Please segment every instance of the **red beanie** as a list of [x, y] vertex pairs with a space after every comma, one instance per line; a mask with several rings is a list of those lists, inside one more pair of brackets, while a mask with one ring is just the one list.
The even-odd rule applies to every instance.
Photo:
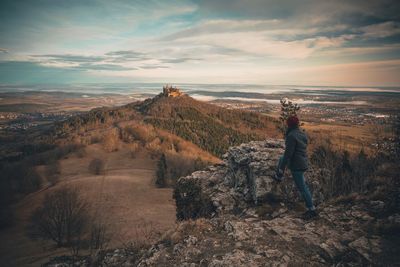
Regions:
[[298, 120], [297, 116], [291, 116], [287, 119], [286, 123], [287, 121], [287, 125], [290, 129], [291, 128], [299, 126], [299, 118]]

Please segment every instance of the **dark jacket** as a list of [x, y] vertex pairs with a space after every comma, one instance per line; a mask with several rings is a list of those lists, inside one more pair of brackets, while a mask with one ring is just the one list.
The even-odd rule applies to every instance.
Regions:
[[289, 128], [286, 134], [285, 147], [285, 151], [282, 162], [281, 167], [284, 170], [286, 166], [293, 171], [304, 171], [308, 169], [307, 148], [308, 140], [306, 134], [301, 130], [297, 127], [293, 128]]

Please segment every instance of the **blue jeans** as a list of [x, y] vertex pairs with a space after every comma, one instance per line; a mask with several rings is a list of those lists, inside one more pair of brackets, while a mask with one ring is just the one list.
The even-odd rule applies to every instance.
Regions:
[[[313, 204], [312, 197], [312, 196], [308, 187], [306, 183], [305, 184], [304, 172], [306, 171], [295, 171], [291, 170], [292, 176], [298, 190], [302, 196], [305, 202], [307, 209], [312, 210], [316, 209], [315, 208]], [[280, 168], [283, 157], [282, 156], [279, 160], [278, 164], [278, 168]]]

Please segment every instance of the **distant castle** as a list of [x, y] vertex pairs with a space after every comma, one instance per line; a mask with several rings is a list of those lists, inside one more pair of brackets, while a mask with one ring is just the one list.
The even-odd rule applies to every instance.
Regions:
[[183, 95], [183, 93], [176, 87], [171, 86], [167, 84], [168, 85], [163, 86], [163, 96], [170, 97], [177, 97]]

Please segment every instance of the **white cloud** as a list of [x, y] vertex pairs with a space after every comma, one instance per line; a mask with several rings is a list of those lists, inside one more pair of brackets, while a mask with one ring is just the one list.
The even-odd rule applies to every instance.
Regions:
[[335, 47], [342, 45], [347, 40], [351, 38], [350, 36], [342, 36], [333, 38], [323, 37], [319, 37], [296, 40], [291, 41], [277, 40], [271, 36], [269, 31], [258, 31], [254, 32], [248, 31], [246, 32], [236, 32], [214, 33], [204, 34], [197, 36], [182, 37], [176, 40], [163, 44], [164, 46], [189, 47], [193, 45], [220, 48], [227, 50], [236, 51], [236, 56], [259, 56], [286, 59], [304, 59], [309, 57], [314, 52], [322, 48]]
[[363, 36], [369, 38], [382, 38], [400, 34], [400, 22], [388, 21], [379, 24], [375, 24], [364, 27], [363, 26], [360, 30], [363, 32]]
[[400, 51], [400, 44], [393, 44], [391, 45], [370, 46], [364, 47], [340, 47], [322, 51], [323, 52], [319, 52], [319, 56], [324, 56], [329, 58], [332, 57], [337, 57], [342, 56], [349, 57], [363, 55], [371, 55], [375, 54], [386, 53], [396, 51]]

